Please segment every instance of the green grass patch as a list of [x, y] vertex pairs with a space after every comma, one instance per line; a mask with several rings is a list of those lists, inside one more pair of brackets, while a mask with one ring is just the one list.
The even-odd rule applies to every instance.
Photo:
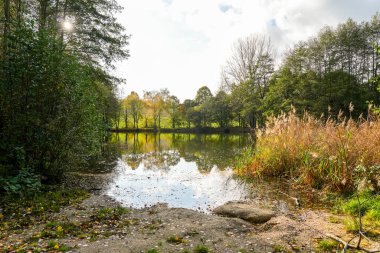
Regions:
[[0, 205], [3, 209], [1, 217], [3, 217], [0, 220], [4, 220], [11, 217], [14, 218], [18, 218], [28, 216], [39, 216], [47, 212], [60, 212], [61, 207], [81, 203], [85, 199], [89, 197], [89, 193], [87, 191], [80, 189], [64, 189], [56, 187], [46, 187], [43, 191], [31, 197], [22, 197], [22, 198], [11, 196], [6, 196], [0, 200]]
[[339, 244], [339, 243], [331, 239], [324, 239], [320, 241], [319, 241], [317, 246], [320, 253], [321, 252], [332, 252], [336, 250], [338, 248]]
[[212, 251], [205, 245], [197, 245], [194, 249], [194, 253], [209, 253]]
[[372, 236], [376, 236], [380, 235], [380, 196], [372, 191], [367, 191], [362, 193], [358, 196], [354, 195], [348, 198], [339, 200], [337, 205], [337, 209], [346, 214], [350, 215], [351, 217], [344, 220], [344, 224], [348, 232], [356, 233], [359, 229], [359, 210], [362, 217], [362, 224], [365, 231], [370, 228], [372, 228], [367, 235]]
[[159, 251], [158, 250], [153, 248], [154, 249], [149, 249], [149, 250], [145, 252], [147, 253], [159, 253]]
[[118, 220], [120, 220], [123, 216], [124, 215], [128, 214], [128, 210], [126, 208], [122, 207], [118, 207], [114, 208], [104, 208], [97, 210], [95, 214], [91, 217], [92, 219], [92, 220], [101, 222], [113, 220], [113, 221]]
[[291, 252], [283, 246], [281, 245], [275, 245], [273, 251], [275, 253], [286, 253]]

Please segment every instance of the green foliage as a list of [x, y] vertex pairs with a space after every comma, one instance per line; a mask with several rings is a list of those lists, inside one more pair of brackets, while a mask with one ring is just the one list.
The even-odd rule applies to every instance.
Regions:
[[284, 247], [285, 246], [279, 245], [275, 245], [274, 248], [273, 252], [276, 253], [286, 253], [291, 252]]
[[358, 195], [353, 195], [348, 198], [340, 200], [337, 204], [337, 209], [342, 212], [351, 216], [352, 217], [344, 219], [344, 224], [348, 232], [356, 233], [359, 229], [359, 213], [360, 211], [362, 225], [364, 231], [367, 231], [367, 235], [380, 235], [380, 197], [378, 193], [367, 190], [362, 192]]
[[[99, 154], [104, 137], [106, 128], [111, 126], [111, 121], [118, 110], [118, 105], [114, 92], [114, 87], [118, 80], [110, 76], [100, 63], [105, 61], [109, 66], [113, 60], [127, 57], [128, 53], [124, 48], [128, 37], [122, 34], [124, 28], [117, 23], [112, 15], [120, 9], [114, 1], [102, 0], [85, 3], [81, 1], [68, 1], [63, 11], [63, 5], [53, 5], [52, 1], [44, 1], [28, 2], [21, 0], [17, 6], [13, 3], [8, 7], [12, 10], [6, 20], [6, 29], [0, 31], [2, 39], [0, 63], [0, 177], [3, 176], [3, 190], [10, 192], [28, 191], [38, 187], [38, 174], [45, 181], [53, 181], [60, 178], [63, 173], [72, 168], [86, 165], [90, 158]], [[58, 22], [62, 21], [64, 16], [69, 21], [75, 20], [74, 31], [64, 31]]]
[[119, 220], [121, 219], [123, 215], [128, 214], [129, 211], [125, 208], [121, 207], [117, 207], [115, 208], [104, 208], [97, 210], [96, 214], [92, 216], [92, 219], [96, 221]]
[[149, 253], [158, 253], [160, 252], [156, 249], [150, 249], [146, 252]]
[[319, 251], [326, 252], [335, 252], [336, 249], [337, 251], [339, 244], [335, 240], [329, 239], [323, 239], [318, 242], [318, 247]]
[[[359, 206], [362, 215], [365, 216], [374, 221], [380, 222], [380, 196], [370, 191], [365, 191], [367, 192], [364, 192], [359, 195], [359, 199], [355, 196], [351, 197], [350, 199], [345, 201], [345, 203], [342, 203], [341, 210], [345, 213], [349, 214], [353, 216], [358, 216], [359, 210]], [[362, 204], [359, 204], [359, 200], [360, 202]]]
[[[362, 114], [367, 115], [367, 102], [371, 101], [375, 104], [379, 104], [379, 93], [376, 89], [376, 65], [372, 63], [377, 59], [373, 53], [376, 48], [376, 32], [379, 28], [380, 15], [376, 13], [370, 22], [363, 22], [359, 24], [350, 19], [334, 28], [328, 27], [322, 29], [318, 35], [308, 41], [298, 43], [287, 55], [279, 71], [272, 76], [270, 88], [265, 98], [264, 114], [268, 116], [272, 114], [278, 115], [282, 111], [289, 112], [294, 105], [300, 114], [306, 111], [318, 117], [323, 114], [325, 117], [338, 115], [341, 110], [347, 115], [357, 118]], [[351, 105], [355, 106], [353, 111]]]
[[247, 169], [247, 165], [251, 164], [253, 160], [254, 150], [255, 149], [251, 147], [247, 147], [249, 148], [246, 148], [236, 157], [234, 167], [239, 173], [244, 174], [243, 170]]
[[194, 253], [208, 253], [213, 252], [205, 245], [197, 245], [194, 249]]
[[29, 168], [21, 168], [18, 175], [14, 177], [10, 178], [0, 178], [0, 191], [2, 190], [9, 194], [21, 194], [32, 195], [36, 193], [40, 190], [41, 186], [41, 184], [40, 177], [32, 172]]

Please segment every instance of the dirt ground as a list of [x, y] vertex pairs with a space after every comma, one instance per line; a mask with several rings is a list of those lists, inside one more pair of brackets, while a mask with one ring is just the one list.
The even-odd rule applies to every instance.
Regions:
[[[128, 219], [136, 221], [127, 227], [119, 229], [118, 233], [108, 238], [93, 242], [86, 240], [77, 240], [67, 241], [68, 245], [76, 247], [72, 252], [105, 252], [110, 253], [115, 252], [147, 252], [155, 248], [159, 252], [192, 252], [197, 245], [205, 245], [213, 252], [307, 252], [317, 251], [315, 246], [317, 241], [325, 237], [323, 233], [327, 232], [345, 238], [349, 237], [344, 231], [343, 225], [330, 221], [336, 221], [341, 218], [323, 211], [300, 210], [293, 214], [279, 214], [268, 222], [260, 225], [251, 224], [240, 219], [215, 216], [181, 208], [169, 208], [164, 203], [140, 210], [131, 210], [128, 215]], [[71, 220], [86, 219], [86, 213], [95, 208], [116, 206], [119, 204], [108, 197], [93, 195], [82, 203], [82, 211], [70, 208], [64, 210], [61, 216]], [[182, 242], [174, 243], [167, 239], [174, 236], [184, 238]]]
[[[169, 208], [164, 204], [160, 204], [144, 209], [130, 209], [116, 220], [100, 220], [94, 219], [94, 215], [104, 210], [111, 210], [118, 207], [118, 203], [106, 195], [92, 195], [81, 203], [63, 208], [60, 213], [54, 213], [49, 219], [61, 224], [73, 224], [86, 231], [86, 235], [82, 236], [77, 233], [75, 237], [70, 235], [57, 238], [57, 244], [71, 246], [70, 252], [92, 253], [97, 252], [114, 253], [125, 252], [142, 253], [196, 252], [200, 253], [205, 252], [242, 252], [323, 252], [317, 247], [318, 241], [326, 238], [325, 234], [329, 233], [347, 240], [352, 237], [346, 233], [342, 224], [342, 218], [323, 210], [299, 209], [294, 211], [283, 213], [278, 212], [276, 216], [264, 224], [252, 224], [237, 218], [222, 217], [181, 208]], [[41, 235], [34, 244], [43, 245], [48, 245], [52, 237], [41, 237], [44, 230], [51, 231], [53, 235], [66, 228], [55, 227], [49, 228], [42, 224], [32, 227], [17, 234], [11, 235], [0, 240], [0, 252], [13, 252], [5, 249], [8, 244], [23, 240], [27, 241], [35, 235]], [[42, 252], [59, 252], [59, 249], [54, 250], [54, 244]], [[31, 250], [23, 252], [35, 252]]]

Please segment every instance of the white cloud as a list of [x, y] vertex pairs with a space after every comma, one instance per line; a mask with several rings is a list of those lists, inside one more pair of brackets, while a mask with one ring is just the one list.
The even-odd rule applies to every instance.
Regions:
[[167, 88], [182, 100], [186, 98], [194, 98], [197, 89], [203, 85], [208, 85], [214, 93], [219, 87], [221, 67], [229, 57], [233, 43], [239, 38], [255, 33], [269, 34], [279, 53], [290, 47], [299, 40], [304, 40], [314, 35], [325, 25], [330, 25], [334, 26], [350, 17], [358, 21], [369, 20], [376, 10], [380, 10], [380, 0], [317, 0], [311, 1], [295, 0], [171, 0], [118, 0], [126, 8], [120, 16], [120, 22], [126, 26], [127, 30], [132, 36], [129, 46], [131, 57], [118, 65], [117, 73], [127, 79], [127, 83], [123, 87], [123, 93], [126, 94], [133, 90], [142, 95], [142, 90], [149, 90]]

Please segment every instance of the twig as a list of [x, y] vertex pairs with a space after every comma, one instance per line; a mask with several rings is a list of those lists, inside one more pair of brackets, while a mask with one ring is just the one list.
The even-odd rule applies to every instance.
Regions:
[[297, 207], [300, 207], [300, 203], [298, 199], [299, 198], [296, 198], [292, 196], [291, 196], [288, 194], [281, 191], [278, 192], [294, 200]]

